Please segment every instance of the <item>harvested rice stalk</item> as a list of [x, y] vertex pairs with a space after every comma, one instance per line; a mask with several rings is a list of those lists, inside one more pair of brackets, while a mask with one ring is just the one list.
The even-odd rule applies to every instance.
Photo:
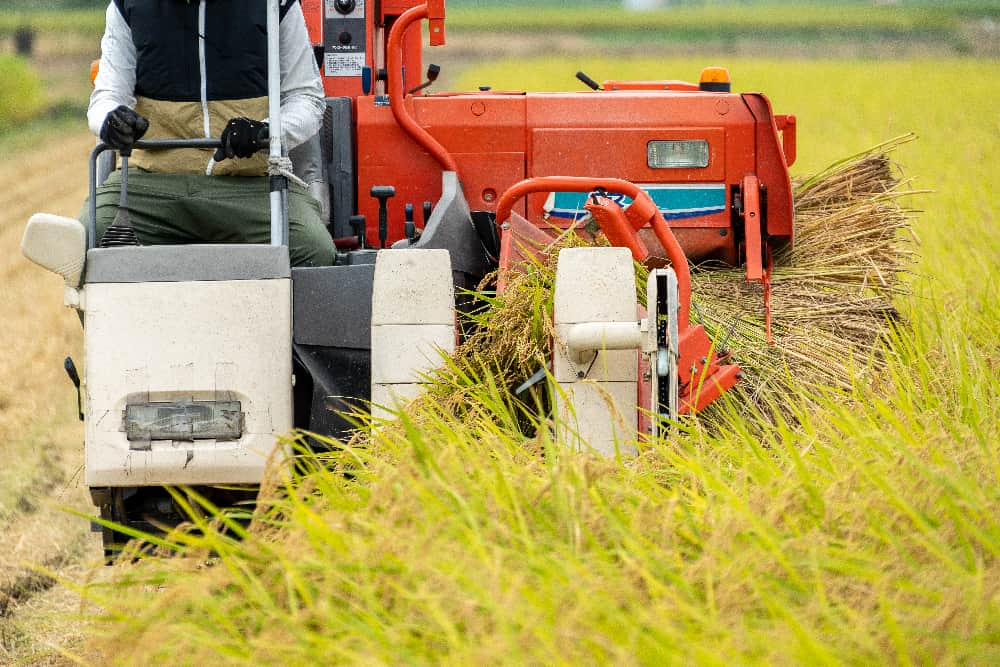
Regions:
[[837, 389], [845, 390], [872, 371], [871, 361], [882, 352], [879, 344], [899, 315], [892, 302], [908, 288], [899, 278], [912, 265], [914, 254], [910, 224], [911, 211], [900, 200], [913, 193], [894, 173], [888, 152], [914, 138], [907, 134], [835, 164], [819, 174], [796, 184], [796, 246], [776, 253], [772, 280], [773, 346], [766, 341], [760, 286], [745, 282], [739, 269], [697, 267], [692, 276], [692, 291], [697, 310], [714, 340], [732, 350], [745, 376], [731, 395], [731, 404], [767, 414], [782, 406], [782, 398]]
[[[783, 412], [788, 397], [816, 390], [845, 389], [869, 371], [871, 358], [880, 353], [878, 343], [899, 316], [892, 302], [907, 289], [898, 279], [914, 259], [909, 237], [911, 211], [901, 204], [902, 197], [912, 194], [894, 174], [888, 152], [913, 138], [908, 134], [841, 161], [796, 185], [796, 246], [776, 253], [772, 280], [773, 346], [766, 341], [761, 286], [746, 282], [741, 268], [702, 265], [692, 269], [693, 319], [702, 322], [719, 347], [731, 349], [744, 374], [731, 403], [764, 415]], [[538, 395], [517, 397], [513, 390], [536, 371], [547, 365], [552, 335], [552, 289], [558, 252], [562, 247], [606, 243], [603, 239], [584, 239], [575, 234], [564, 234], [553, 244], [546, 260], [510, 277], [504, 293], [486, 299], [486, 307], [475, 317], [478, 328], [434, 376], [429, 393], [407, 412], [412, 416], [429, 407], [433, 412], [468, 417], [481, 412], [475, 400], [484, 381], [494, 382], [503, 400], [528, 414], [537, 409]], [[644, 292], [645, 269], [637, 265], [640, 293]]]
[[[485, 306], [472, 316], [475, 325], [474, 332], [462, 343], [444, 366], [436, 371], [425, 400], [417, 399], [420, 405], [430, 403], [449, 414], [463, 416], [476, 409], [475, 401], [470, 403], [468, 399], [476, 396], [486, 378], [496, 383], [498, 392], [504, 397], [506, 403], [526, 415], [536, 410], [539, 397], [535, 392], [517, 396], [515, 389], [541, 368], [548, 366], [550, 342], [554, 335], [552, 320], [553, 308], [553, 289], [558, 253], [563, 248], [607, 242], [574, 234], [562, 234], [549, 248], [544, 260], [527, 264], [524, 271], [513, 272], [509, 275], [506, 287], [500, 295], [482, 297]], [[495, 283], [496, 275], [491, 275], [483, 281], [484, 287]]]

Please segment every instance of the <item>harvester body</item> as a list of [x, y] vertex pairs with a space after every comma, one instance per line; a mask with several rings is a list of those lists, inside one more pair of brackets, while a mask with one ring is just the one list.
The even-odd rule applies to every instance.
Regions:
[[[82, 311], [85, 330], [86, 479], [105, 519], [142, 527], [165, 521], [163, 486], [258, 484], [276, 436], [294, 427], [339, 437], [355, 426], [340, 411], [360, 408], [383, 415], [416, 395], [427, 374], [459, 340], [470, 294], [491, 271], [499, 270], [498, 291], [527, 258], [543, 255], [552, 239], [570, 228], [597, 226], [613, 247], [573, 249], [560, 259], [555, 295], [553, 364], [544, 371], [569, 441], [608, 455], [629, 452], [680, 414], [701, 409], [738, 382], [739, 370], [691, 318], [689, 261], [745, 265], [747, 279], [768, 284], [771, 249], [795, 240], [789, 168], [795, 154], [795, 118], [774, 115], [766, 96], [735, 93], [714, 75], [696, 84], [674, 81], [609, 81], [586, 93], [540, 93], [487, 90], [433, 94], [423, 81], [421, 25], [426, 19], [431, 46], [444, 44], [444, 0], [301, 0], [328, 96], [323, 131], [291, 154], [298, 173], [322, 201], [331, 234], [341, 251], [336, 267], [289, 268], [280, 228], [271, 235], [277, 245], [97, 248], [94, 237], [83, 248], [74, 221], [43, 216], [29, 224], [24, 243], [26, 255], [67, 277], [67, 303]], [[633, 260], [651, 268], [646, 309], [637, 305]], [[115, 542], [115, 532], [105, 528], [106, 544]]]
[[[455, 160], [471, 210], [495, 211], [501, 194], [523, 179], [548, 176], [613, 177], [639, 184], [653, 197], [692, 262], [714, 259], [734, 266], [744, 260], [745, 240], [742, 218], [734, 225], [733, 198], [741, 196], [744, 175], [753, 174], [766, 185], [767, 235], [773, 244], [789, 243], [793, 235], [793, 215], [788, 171], [775, 121], [766, 98], [758, 94], [733, 94], [662, 90], [658, 91], [609, 91], [578, 93], [481, 93], [425, 95], [409, 99], [413, 116]], [[364, 195], [375, 184], [396, 183], [395, 207], [401, 211], [404, 202], [435, 201], [440, 192], [440, 168], [435, 159], [398, 127], [388, 106], [377, 106], [373, 96], [356, 99], [358, 212], [366, 216], [369, 238], [377, 238], [378, 201]], [[583, 217], [588, 193], [541, 192], [530, 195], [514, 210], [539, 226], [564, 228]], [[403, 217], [397, 214], [389, 224], [389, 242], [404, 238]], [[655, 150], [679, 152], [690, 146], [701, 154], [657, 156]]]

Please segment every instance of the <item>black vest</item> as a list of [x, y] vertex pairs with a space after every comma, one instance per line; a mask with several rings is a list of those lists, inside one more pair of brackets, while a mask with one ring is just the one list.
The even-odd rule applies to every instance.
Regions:
[[[199, 15], [201, 3], [205, 4], [205, 44], [206, 100], [227, 100], [259, 97], [267, 94], [266, 0], [113, 0], [130, 28], [137, 55], [135, 95], [157, 100], [182, 102], [202, 100], [201, 61], [199, 38]], [[283, 4], [280, 11], [282, 19], [295, 0]]]

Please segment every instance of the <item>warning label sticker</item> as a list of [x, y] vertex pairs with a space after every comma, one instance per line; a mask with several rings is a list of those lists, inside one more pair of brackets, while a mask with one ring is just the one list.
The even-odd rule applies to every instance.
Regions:
[[362, 70], [365, 64], [365, 53], [346, 53], [326, 52], [324, 59], [324, 75], [330, 77], [340, 77], [361, 76]]

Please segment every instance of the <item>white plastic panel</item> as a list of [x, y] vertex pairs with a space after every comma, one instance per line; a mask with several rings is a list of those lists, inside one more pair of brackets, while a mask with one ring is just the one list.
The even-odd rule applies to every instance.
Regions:
[[[572, 359], [565, 346], [556, 340], [553, 363], [557, 409], [562, 420], [564, 437], [581, 449], [592, 449], [606, 456], [613, 456], [617, 446], [622, 453], [635, 453], [634, 445], [624, 446], [636, 438], [638, 351], [634, 349], [616, 350], [597, 350], [582, 360]], [[633, 336], [638, 347], [642, 343], [637, 316], [636, 287], [632, 257], [626, 248], [565, 248], [559, 254], [554, 295], [554, 321], [556, 338], [566, 340], [569, 330], [576, 325], [590, 323], [626, 323], [635, 328]]]
[[422, 375], [441, 365], [443, 352], [452, 353], [455, 347], [455, 325], [454, 292], [449, 253], [445, 250], [403, 249], [378, 251], [373, 287], [372, 308], [371, 366], [373, 416], [388, 416], [378, 407], [394, 408], [419, 394]]
[[455, 327], [451, 324], [430, 324], [417, 326], [411, 325], [383, 325], [372, 327], [372, 347], [379, 350], [379, 354], [372, 357], [372, 380], [374, 384], [410, 383], [420, 379], [420, 375], [443, 364], [442, 350], [450, 352], [454, 349]]
[[384, 419], [391, 418], [395, 412], [404, 407], [419, 395], [423, 390], [423, 383], [406, 383], [404, 384], [385, 384], [373, 385], [371, 399], [372, 404], [371, 409], [372, 416], [377, 419]]
[[451, 264], [448, 251], [441, 249], [385, 249], [378, 252], [375, 271], [372, 314], [372, 325], [394, 324], [403, 325], [426, 324], [454, 324], [453, 282], [451, 272]]
[[563, 438], [577, 449], [590, 449], [607, 458], [615, 456], [617, 447], [619, 453], [628, 456], [636, 456], [636, 382], [606, 382], [584, 381], [560, 386], [565, 395], [557, 396], [557, 405]]
[[[85, 321], [86, 481], [89, 486], [133, 486], [173, 484], [258, 483], [275, 444], [275, 436], [292, 428], [291, 367], [291, 287], [289, 279], [200, 282], [86, 284], [85, 289]], [[124, 430], [124, 410], [128, 402], [187, 400], [240, 400], [245, 419], [242, 438], [234, 441], [178, 441], [128, 442]]]

